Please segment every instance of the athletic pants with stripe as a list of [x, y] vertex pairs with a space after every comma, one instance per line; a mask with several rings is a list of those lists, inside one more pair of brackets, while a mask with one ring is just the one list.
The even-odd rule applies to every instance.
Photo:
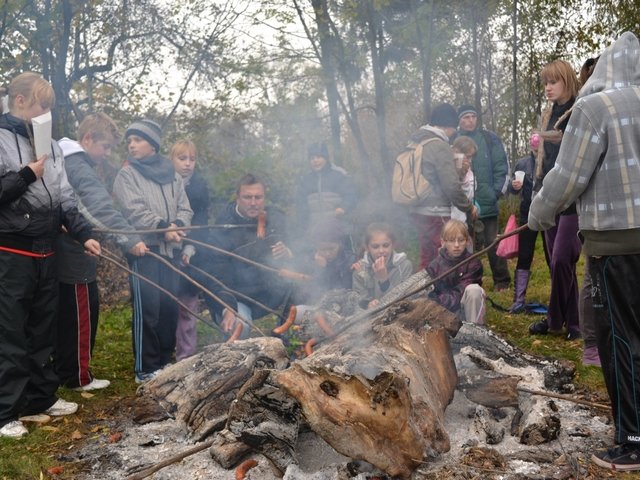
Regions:
[[96, 336], [99, 313], [99, 299], [97, 282], [72, 284], [60, 283], [59, 308], [55, 362], [56, 371], [60, 379], [60, 384], [72, 388], [89, 384], [93, 379], [90, 369], [90, 363]]
[[[135, 276], [130, 275], [133, 302], [132, 323], [132, 330], [134, 354], [134, 370], [136, 374], [145, 374], [152, 373], [162, 368], [172, 361], [176, 342], [176, 332], [178, 313], [178, 304], [165, 293], [154, 286]], [[130, 257], [130, 269], [157, 284], [175, 296], [178, 290], [179, 276], [173, 271], [157, 259], [150, 256]]]

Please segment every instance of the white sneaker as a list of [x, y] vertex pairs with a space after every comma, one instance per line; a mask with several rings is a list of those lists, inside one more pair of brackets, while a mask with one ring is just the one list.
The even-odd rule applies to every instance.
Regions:
[[0, 437], [16, 438], [20, 438], [28, 434], [28, 431], [21, 421], [11, 421], [3, 426], [0, 430]]
[[61, 416], [68, 415], [72, 414], [76, 412], [78, 408], [78, 404], [73, 402], [69, 402], [64, 400], [60, 398], [52, 406], [47, 409], [44, 413], [51, 416]]
[[80, 392], [87, 391], [102, 389], [106, 388], [110, 385], [110, 381], [105, 379], [100, 379], [94, 378], [90, 383], [85, 385], [73, 388], [71, 390]]
[[140, 384], [145, 383], [153, 379], [157, 376], [158, 372], [159, 371], [153, 371], [155, 372], [147, 373], [137, 373], [135, 376], [135, 380], [136, 384]]

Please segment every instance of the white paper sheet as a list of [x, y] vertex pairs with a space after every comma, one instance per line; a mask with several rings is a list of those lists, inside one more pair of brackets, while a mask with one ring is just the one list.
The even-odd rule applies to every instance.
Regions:
[[36, 159], [45, 154], [50, 155], [51, 151], [52, 120], [51, 112], [48, 112], [37, 117], [32, 118], [33, 131], [34, 137], [34, 146], [36, 155]]

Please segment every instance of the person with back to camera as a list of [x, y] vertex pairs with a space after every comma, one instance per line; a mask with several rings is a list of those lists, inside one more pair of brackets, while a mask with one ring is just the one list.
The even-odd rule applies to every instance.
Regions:
[[458, 122], [458, 117], [454, 108], [450, 105], [445, 103], [433, 108], [429, 124], [421, 127], [411, 138], [412, 142], [419, 143], [432, 139], [424, 144], [422, 151], [422, 161], [421, 166], [422, 174], [428, 182], [430, 187], [427, 195], [420, 205], [412, 206], [410, 210], [410, 217], [417, 230], [420, 247], [420, 268], [426, 268], [433, 259], [437, 257], [440, 246], [440, 235], [442, 227], [450, 218], [452, 205], [469, 215], [471, 219], [477, 218], [478, 210], [469, 199], [463, 190], [455, 164], [452, 150], [449, 144], [449, 138], [454, 135]]
[[[100, 307], [97, 280], [97, 259], [85, 254], [83, 248], [66, 233], [58, 237], [58, 278], [60, 283], [57, 342], [54, 361], [61, 384], [78, 391], [87, 391], [105, 388], [110, 385], [109, 380], [94, 378], [90, 366], [98, 325]], [[106, 162], [113, 148], [120, 140], [118, 128], [110, 117], [102, 112], [86, 115], [77, 128], [78, 142], [65, 137], [58, 142], [65, 158], [65, 168], [68, 179], [78, 199], [81, 210], [95, 227], [119, 230], [133, 230], [131, 226], [114, 206], [111, 195], [100, 178], [96, 169]], [[139, 235], [117, 235], [116, 240], [126, 253], [137, 256], [146, 254], [146, 246]]]
[[[162, 133], [160, 126], [151, 120], [143, 119], [132, 123], [125, 132], [129, 156], [128, 163], [118, 173], [114, 182], [114, 196], [128, 221], [138, 230], [173, 229], [189, 226], [193, 214], [184, 187], [182, 177], [177, 174], [171, 161], [159, 153]], [[174, 351], [178, 306], [175, 301], [152, 285], [130, 274], [133, 303], [132, 330], [135, 363], [134, 367], [136, 383], [142, 383], [155, 377], [158, 371], [171, 362]], [[141, 257], [127, 256], [131, 270], [154, 282], [175, 295], [178, 289], [179, 277], [174, 271], [152, 256], [146, 255]], [[161, 233], [143, 234], [142, 238], [150, 251], [173, 263], [176, 254], [174, 250], [180, 250], [184, 231], [174, 230]]]
[[613, 424], [615, 428], [614, 447], [593, 452], [591, 460], [599, 466], [617, 471], [640, 470], [640, 396], [636, 394], [640, 389], [640, 304], [637, 287], [640, 283], [640, 106], [640, 41], [632, 32], [625, 32], [602, 53], [591, 76], [581, 89], [565, 131], [556, 162], [545, 178], [542, 188], [533, 198], [528, 219], [529, 227], [535, 230], [546, 230], [553, 227], [558, 220], [558, 214], [575, 203], [579, 210], [579, 228], [584, 240], [584, 252], [588, 256], [592, 281], [592, 296], [599, 355], [604, 379], [611, 402]]
[[365, 252], [363, 258], [353, 265], [353, 290], [359, 294], [359, 306], [364, 309], [372, 308], [378, 305], [381, 298], [390, 290], [411, 276], [413, 267], [405, 252], [395, 252], [396, 237], [390, 225], [383, 223], [372, 223], [367, 227], [365, 237]]
[[[576, 268], [582, 246], [578, 234], [578, 217], [575, 203], [560, 213], [556, 225], [544, 233], [551, 274], [551, 288], [547, 318], [530, 324], [529, 329], [530, 334], [546, 334], [550, 331], [559, 332], [564, 326], [567, 341], [581, 338], [578, 307], [578, 286]], [[555, 60], [544, 67], [540, 73], [541, 80], [545, 87], [545, 95], [552, 105], [543, 112], [540, 131], [540, 145], [537, 153], [534, 189], [538, 190], [542, 186], [547, 173], [554, 167], [562, 139], [579, 87], [579, 82], [575, 72], [569, 63], [563, 60]]]
[[[514, 293], [513, 302], [508, 311], [516, 314], [525, 312], [526, 295], [535, 249], [536, 240], [539, 232], [528, 229], [525, 229], [518, 234], [519, 240], [518, 255], [516, 269], [514, 276]], [[530, 138], [530, 154], [517, 161], [514, 168], [514, 177], [509, 187], [509, 193], [520, 196], [519, 217], [520, 226], [527, 222], [532, 195], [535, 172], [535, 160], [540, 141], [538, 134], [532, 134]], [[549, 260], [545, 249], [545, 256], [549, 266]], [[544, 246], [545, 236], [541, 235]], [[518, 175], [522, 175], [522, 179], [518, 179]]]
[[[459, 126], [457, 134], [453, 137], [454, 141], [461, 136], [467, 136], [476, 142], [477, 152], [472, 158], [471, 167], [475, 175], [476, 185], [475, 199], [479, 209], [479, 219], [483, 228], [476, 233], [476, 243], [478, 247], [484, 247], [490, 245], [495, 239], [498, 233], [498, 201], [506, 192], [509, 181], [509, 166], [503, 143], [494, 132], [478, 127], [478, 111], [473, 105], [462, 105], [458, 111]], [[489, 251], [489, 262], [492, 273], [495, 291], [507, 290], [511, 282], [507, 260], [496, 255], [497, 245]]]
[[[170, 149], [170, 158], [176, 171], [182, 178], [185, 185], [185, 190], [193, 215], [191, 225], [207, 225], [209, 213], [209, 190], [206, 182], [196, 170], [197, 156], [197, 150], [195, 144], [189, 140], [177, 140]], [[183, 307], [179, 306], [176, 335], [176, 360], [180, 361], [196, 353], [197, 345], [197, 318], [191, 314]], [[181, 276], [178, 297], [180, 301], [192, 311], [197, 312], [199, 300], [199, 289], [186, 279]], [[181, 259], [183, 265], [188, 265], [196, 250], [193, 244], [187, 244], [183, 247]], [[188, 236], [199, 241], [206, 241], [207, 233], [205, 229], [193, 229]]]
[[[427, 296], [452, 312], [457, 313], [460, 320], [462, 321], [484, 325], [485, 309], [485, 294], [482, 284], [483, 268], [480, 259], [474, 259], [459, 267], [453, 272], [435, 283], [433, 289]], [[470, 256], [467, 246], [471, 238], [466, 224], [457, 220], [450, 220], [443, 227], [441, 235], [442, 247], [437, 258], [433, 260], [427, 269], [428, 274], [433, 280]]]
[[56, 142], [52, 142], [48, 152], [36, 159], [33, 143], [32, 119], [49, 112], [56, 101], [52, 86], [38, 74], [27, 72], [14, 77], [6, 91], [10, 112], [0, 116], [0, 360], [0, 437], [19, 438], [29, 433], [19, 416], [43, 413], [50, 415], [68, 415], [77, 412], [78, 404], [55, 397], [59, 382], [51, 358], [54, 347], [58, 298], [58, 283], [54, 250], [56, 238], [62, 225], [92, 255], [100, 255], [100, 244], [92, 238], [91, 226], [78, 211], [75, 197], [66, 177], [63, 156]]

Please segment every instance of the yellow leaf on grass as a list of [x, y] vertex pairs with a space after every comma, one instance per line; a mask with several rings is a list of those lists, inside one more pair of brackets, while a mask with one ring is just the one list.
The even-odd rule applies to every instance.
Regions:
[[57, 427], [49, 426], [50, 425], [47, 425], [40, 427], [42, 431], [43, 430], [55, 432], [59, 430]]
[[80, 395], [84, 398], [88, 399], [94, 397], [95, 395], [91, 393], [87, 392], [82, 392]]
[[82, 438], [83, 438], [83, 434], [78, 430], [76, 430], [71, 434], [71, 438], [74, 440], [78, 440]]

